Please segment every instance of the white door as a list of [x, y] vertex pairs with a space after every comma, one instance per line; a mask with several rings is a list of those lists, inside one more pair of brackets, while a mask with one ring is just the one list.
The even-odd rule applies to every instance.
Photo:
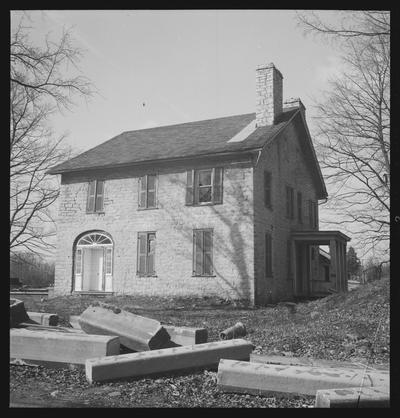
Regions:
[[84, 250], [84, 253], [83, 285], [83, 291], [103, 291], [103, 285], [103, 248], [88, 248]]

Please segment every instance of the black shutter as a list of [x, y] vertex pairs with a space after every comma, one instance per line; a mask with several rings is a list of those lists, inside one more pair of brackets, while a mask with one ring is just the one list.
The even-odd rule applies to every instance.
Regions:
[[197, 276], [203, 275], [203, 231], [198, 230], [194, 230], [193, 239], [194, 246], [193, 251], [194, 251], [193, 258], [193, 274]]
[[203, 274], [208, 275], [212, 275], [213, 273], [212, 258], [213, 252], [212, 231], [203, 231]]
[[214, 174], [213, 195], [213, 203], [216, 204], [222, 204], [223, 196], [223, 168], [219, 167], [214, 169]]
[[139, 233], [138, 236], [138, 249], [137, 270], [139, 274], [140, 275], [145, 275], [146, 273], [146, 269], [147, 247], [147, 233]]
[[94, 180], [89, 182], [88, 187], [87, 206], [87, 212], [93, 212], [95, 207], [95, 197], [96, 181]]
[[95, 210], [96, 212], [101, 211], [103, 211], [104, 191], [104, 181], [100, 180], [97, 181], [96, 193], [95, 206]]
[[138, 204], [139, 208], [146, 208], [147, 186], [147, 177], [146, 175], [139, 178], [139, 183], [138, 187], [139, 191]]
[[193, 205], [194, 203], [194, 170], [188, 170], [187, 173], [186, 195], [186, 205]]

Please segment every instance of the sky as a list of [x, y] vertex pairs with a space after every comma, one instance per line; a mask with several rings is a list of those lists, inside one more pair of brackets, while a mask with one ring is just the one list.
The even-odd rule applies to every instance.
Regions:
[[[340, 52], [322, 40], [304, 35], [295, 18], [296, 12], [289, 10], [121, 10], [40, 10], [29, 11], [32, 43], [40, 44], [48, 32], [56, 41], [65, 27], [71, 29], [75, 45], [85, 50], [80, 64], [81, 72], [93, 82], [98, 92], [87, 104], [84, 100], [78, 101], [72, 111], [54, 116], [51, 122], [56, 133], [68, 135], [66, 141], [77, 150], [82, 151], [89, 149], [125, 131], [255, 112], [255, 69], [260, 64], [273, 62], [283, 75], [283, 99], [299, 96], [307, 109], [307, 119], [311, 122], [313, 99], [319, 99], [322, 90], [327, 89], [327, 79], [338, 71]], [[21, 12], [13, 12], [11, 18], [12, 24], [20, 19]]]
[[[256, 94], [256, 67], [261, 64], [273, 62], [283, 75], [283, 98], [299, 97], [305, 105], [308, 125], [313, 133], [314, 103], [322, 98], [322, 91], [329, 89], [328, 78], [341, 73], [340, 49], [322, 38], [304, 34], [296, 19], [296, 11], [292, 10], [64, 10], [29, 10], [30, 41], [36, 45], [42, 44], [47, 33], [54, 40], [59, 39], [63, 29], [70, 29], [76, 46], [84, 50], [80, 66], [82, 74], [92, 81], [97, 91], [90, 101], [78, 100], [71, 111], [54, 115], [51, 124], [57, 135], [68, 134], [65, 141], [77, 152], [85, 151], [125, 131], [255, 112]], [[15, 11], [11, 13], [11, 28], [19, 21], [23, 12]], [[336, 14], [326, 10], [324, 20], [334, 21]], [[320, 220], [324, 217], [323, 204], [320, 208]]]

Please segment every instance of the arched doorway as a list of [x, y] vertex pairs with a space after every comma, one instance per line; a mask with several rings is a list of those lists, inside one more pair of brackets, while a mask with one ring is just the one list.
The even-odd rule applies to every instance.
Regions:
[[102, 231], [92, 231], [81, 236], [77, 241], [75, 246], [74, 267], [74, 291], [101, 291], [112, 292], [113, 250], [113, 243], [111, 237], [106, 233]]

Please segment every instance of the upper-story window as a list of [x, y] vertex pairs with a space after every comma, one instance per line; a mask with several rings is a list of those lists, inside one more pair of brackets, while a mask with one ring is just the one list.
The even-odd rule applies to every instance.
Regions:
[[294, 219], [294, 190], [292, 187], [288, 186], [286, 186], [286, 217], [290, 219]]
[[186, 205], [218, 204], [222, 203], [223, 185], [223, 168], [212, 168], [210, 169], [192, 170], [188, 170], [187, 174], [186, 197]]
[[138, 205], [139, 209], [155, 208], [157, 204], [156, 199], [156, 188], [157, 176], [154, 174], [148, 174], [139, 178], [139, 192]]
[[302, 223], [302, 194], [301, 192], [297, 192], [297, 214], [299, 223]]
[[88, 186], [87, 207], [86, 211], [88, 213], [103, 212], [104, 208], [103, 209], [104, 195], [104, 180], [94, 180], [89, 182]]
[[268, 171], [264, 171], [264, 201], [265, 207], [272, 209], [272, 195], [271, 191], [272, 179], [271, 173]]
[[311, 200], [309, 200], [309, 225], [313, 228], [317, 228], [318, 224], [318, 210], [317, 203]]

